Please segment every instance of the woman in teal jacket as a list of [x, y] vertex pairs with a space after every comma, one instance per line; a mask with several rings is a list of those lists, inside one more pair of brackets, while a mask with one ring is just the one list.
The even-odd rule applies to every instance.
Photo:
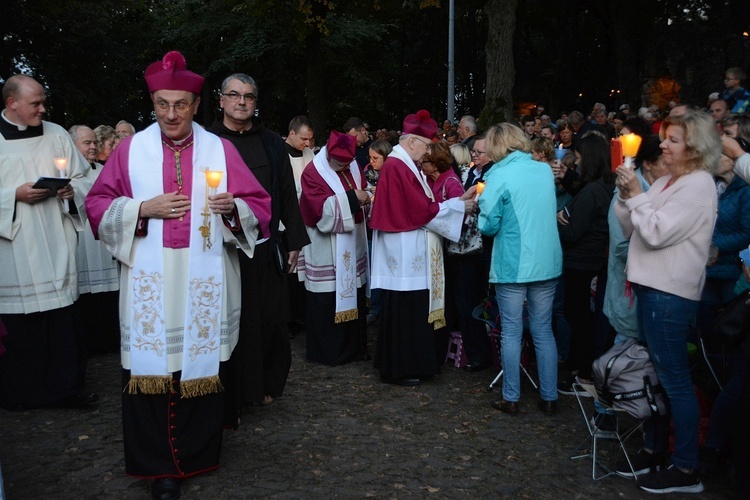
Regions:
[[530, 144], [519, 127], [507, 123], [491, 126], [486, 135], [487, 154], [496, 163], [485, 175], [486, 187], [478, 201], [480, 212], [478, 224], [480, 231], [486, 236], [494, 238], [489, 281], [494, 283], [501, 317], [501, 353], [504, 372], [501, 400], [493, 403], [494, 407], [506, 413], [517, 414], [520, 395], [520, 359], [523, 328], [522, 315], [524, 300], [528, 302], [529, 324], [535, 347], [540, 384], [541, 400], [538, 407], [547, 415], [555, 414], [557, 406], [557, 352], [551, 326], [552, 307], [557, 279], [562, 271], [562, 254], [557, 228], [554, 177], [549, 165], [532, 160], [530, 152]]

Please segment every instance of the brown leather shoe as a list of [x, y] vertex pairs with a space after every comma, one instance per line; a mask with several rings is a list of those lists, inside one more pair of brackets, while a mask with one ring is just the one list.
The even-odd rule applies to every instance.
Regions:
[[550, 416], [554, 415], [557, 411], [557, 400], [553, 401], [539, 400], [539, 408], [545, 415]]
[[492, 403], [492, 407], [504, 413], [512, 415], [517, 415], [519, 411], [518, 402], [512, 402], [502, 399]]

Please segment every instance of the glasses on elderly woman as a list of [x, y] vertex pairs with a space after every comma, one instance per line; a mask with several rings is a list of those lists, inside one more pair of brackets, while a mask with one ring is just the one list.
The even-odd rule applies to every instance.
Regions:
[[471, 151], [471, 155], [475, 155], [477, 156], [482, 155], [486, 153], [486, 151], [476, 149], [472, 149]]

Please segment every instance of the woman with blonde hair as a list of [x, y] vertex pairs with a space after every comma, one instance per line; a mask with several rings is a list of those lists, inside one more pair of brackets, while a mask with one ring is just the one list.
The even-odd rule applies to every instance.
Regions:
[[501, 355], [504, 372], [502, 387], [502, 399], [492, 404], [494, 408], [514, 416], [519, 411], [520, 387], [520, 364], [524, 301], [528, 301], [529, 323], [537, 358], [541, 399], [538, 407], [548, 416], [557, 411], [557, 352], [551, 326], [552, 308], [557, 280], [562, 272], [562, 253], [557, 233], [555, 213], [556, 203], [553, 174], [548, 164], [533, 160], [530, 153], [531, 145], [520, 128], [511, 124], [503, 123], [491, 127], [486, 135], [487, 156], [495, 163], [484, 176], [486, 188], [478, 200], [480, 211], [478, 227], [484, 235], [494, 238], [489, 282], [494, 284], [503, 327], [501, 334]]
[[108, 125], [99, 125], [94, 130], [97, 140], [97, 156], [96, 161], [99, 163], [104, 164], [112, 153], [116, 144], [116, 136], [115, 129]]
[[454, 160], [457, 167], [457, 173], [461, 179], [462, 186], [466, 181], [471, 162], [471, 154], [469, 149], [465, 144], [459, 143], [450, 146], [450, 152]]
[[[668, 399], [675, 439], [671, 466], [665, 469], [670, 417], [655, 416], [645, 422], [645, 446], [631, 462], [636, 475], [657, 469], [656, 474], [645, 474], [638, 478], [640, 488], [651, 493], [694, 493], [703, 491], [703, 486], [696, 472], [698, 464], [698, 431], [699, 415], [697, 399], [693, 390], [687, 354], [687, 344], [703, 288], [717, 205], [717, 191], [709, 170], [719, 162], [722, 148], [719, 133], [713, 120], [703, 112], [688, 111], [682, 116], [667, 116], [660, 129], [662, 160], [670, 172], [655, 181], [645, 194], [634, 171], [621, 165], [617, 170], [619, 193], [614, 209], [625, 236], [630, 238], [626, 275], [638, 299], [637, 311], [640, 330], [645, 339], [661, 385]], [[620, 463], [616, 468], [620, 475], [633, 475]]]

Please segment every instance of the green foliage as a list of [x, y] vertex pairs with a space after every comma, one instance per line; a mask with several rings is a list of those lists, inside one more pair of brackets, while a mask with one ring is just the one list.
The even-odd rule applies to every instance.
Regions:
[[[31, 73], [49, 88], [50, 119], [66, 126], [81, 122], [93, 126], [126, 118], [141, 128], [149, 122], [151, 107], [143, 78], [144, 69], [170, 49], [184, 52], [189, 68], [207, 77], [199, 121], [207, 124], [219, 114], [216, 90], [224, 77], [233, 72], [248, 72], [259, 83], [259, 114], [269, 127], [284, 132], [290, 117], [299, 114], [314, 116], [319, 139], [351, 116], [360, 116], [373, 127], [399, 128], [404, 115], [425, 108], [440, 122], [446, 115], [448, 0], [97, 0], [17, 0], [5, 2], [1, 18], [0, 75], [5, 78], [21, 70]], [[512, 99], [542, 103], [553, 113], [578, 107], [585, 111], [596, 100], [614, 107], [621, 102], [639, 105], [642, 85], [650, 78], [671, 75], [679, 81], [683, 100], [702, 101], [710, 91], [719, 90], [726, 66], [750, 66], [750, 50], [741, 30], [750, 24], [750, 11], [741, 0], [599, 0], [524, 0], [517, 5], [514, 50], [516, 76]], [[455, 73], [456, 115], [480, 113], [485, 107], [487, 21], [484, 0], [455, 1]], [[498, 122], [497, 110], [507, 103], [495, 102], [479, 119], [487, 123]], [[628, 94], [608, 97], [610, 89], [621, 89]]]

